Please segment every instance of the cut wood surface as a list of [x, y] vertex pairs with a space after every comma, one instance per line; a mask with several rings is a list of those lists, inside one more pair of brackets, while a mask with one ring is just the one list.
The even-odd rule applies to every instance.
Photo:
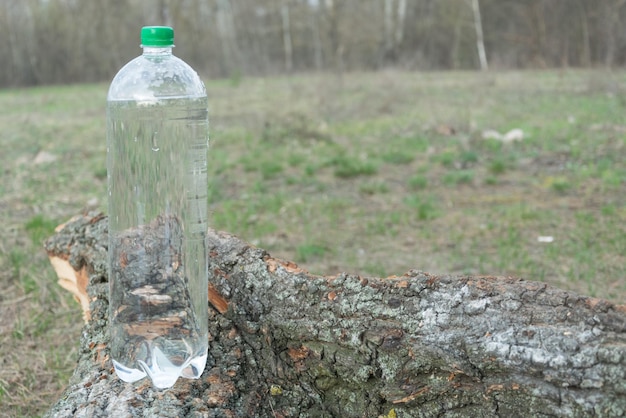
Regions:
[[373, 278], [342, 273], [331, 277], [316, 276], [226, 233], [209, 231], [210, 280], [209, 335], [209, 361], [199, 380], [180, 379], [172, 389], [155, 391], [148, 380], [129, 385], [116, 378], [107, 351], [107, 219], [102, 214], [92, 213], [73, 218], [45, 243], [51, 260], [64, 260], [77, 276], [86, 275], [90, 281], [82, 294], [90, 304], [82, 304], [86, 319], [77, 366], [63, 397], [47, 412], [49, 417], [426, 417], [514, 417], [518, 416], [615, 417], [626, 415], [626, 306], [563, 291], [542, 283], [502, 277], [436, 276], [415, 269], [401, 276]]

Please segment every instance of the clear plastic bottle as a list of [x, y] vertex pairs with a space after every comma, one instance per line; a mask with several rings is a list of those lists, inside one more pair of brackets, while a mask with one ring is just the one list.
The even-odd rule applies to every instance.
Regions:
[[143, 54], [126, 64], [113, 79], [107, 96], [107, 158], [109, 209], [110, 352], [118, 377], [127, 382], [133, 382], [148, 376], [157, 388], [171, 387], [180, 376], [195, 379], [202, 374], [207, 359], [208, 341], [208, 285], [206, 233], [207, 229], [207, 179], [208, 115], [206, 90], [197, 73], [188, 65], [172, 54], [174, 31], [168, 27], [152, 26], [142, 28], [141, 35]]

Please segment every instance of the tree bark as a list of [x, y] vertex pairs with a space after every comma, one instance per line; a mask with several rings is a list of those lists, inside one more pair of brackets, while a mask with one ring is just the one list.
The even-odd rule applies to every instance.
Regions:
[[324, 0], [324, 9], [329, 25], [329, 33], [331, 52], [333, 59], [333, 65], [335, 72], [341, 81], [343, 79], [344, 65], [343, 57], [344, 55], [344, 41], [340, 29], [340, 14], [343, 8], [343, 0]]
[[156, 391], [147, 380], [128, 385], [115, 377], [108, 355], [106, 243], [107, 218], [91, 212], [70, 221], [45, 243], [48, 254], [68, 263], [74, 271], [88, 275], [89, 320], [85, 323], [77, 367], [65, 393], [46, 415], [50, 417], [177, 417], [412, 417], [463, 416], [481, 417], [538, 416], [574, 417], [593, 416], [621, 416], [626, 413], [626, 306], [562, 291], [543, 283], [501, 277], [437, 276], [416, 270], [389, 278], [368, 278], [344, 273], [329, 277], [311, 275], [291, 262], [281, 261], [227, 233], [209, 231], [210, 281], [209, 361], [200, 380], [181, 379], [168, 391]]
[[241, 71], [241, 65], [242, 61], [240, 55], [237, 44], [237, 38], [232, 7], [230, 0], [217, 0], [217, 5], [216, 20], [218, 32], [220, 37], [223, 56], [226, 64], [226, 70], [229, 75], [231, 75], [235, 72]]
[[399, 0], [398, 4], [397, 13], [397, 17], [395, 29], [395, 34], [394, 38], [395, 44], [395, 48], [399, 48], [403, 42], [404, 36], [404, 30], [406, 17], [406, 13], [407, 5], [406, 0]]
[[313, 44], [314, 54], [313, 61], [315, 64], [315, 68], [318, 72], [323, 68], [322, 41], [320, 31], [320, 8], [323, 7], [321, 3], [318, 7], [309, 11], [310, 26], [311, 25], [313, 32]]
[[285, 68], [286, 72], [291, 73], [293, 66], [293, 53], [291, 33], [291, 28], [289, 6], [289, 0], [283, 0], [280, 10], [281, 12], [282, 29], [285, 60]]
[[620, 10], [626, 2], [625, 0], [616, 0], [604, 2], [604, 8], [605, 26], [604, 24], [606, 49], [605, 56], [605, 64], [607, 68], [612, 68], [615, 60], [616, 44], [617, 44], [616, 39], [617, 32], [615, 29], [619, 22]]
[[384, 42], [384, 54], [385, 62], [393, 58], [394, 51], [393, 24], [393, 0], [385, 0], [383, 12], [384, 16], [383, 24]]
[[472, 8], [474, 17], [474, 21], [476, 36], [476, 40], [477, 48], [481, 70], [484, 71], [488, 70], [488, 65], [485, 48], [483, 34], [482, 23], [482, 19], [480, 11], [479, 0], [472, 0]]

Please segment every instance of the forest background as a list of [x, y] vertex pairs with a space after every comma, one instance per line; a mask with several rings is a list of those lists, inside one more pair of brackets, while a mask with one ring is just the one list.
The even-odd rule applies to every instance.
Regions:
[[100, 1], [61, 0], [1, 0], [0, 9], [0, 86], [17, 86], [110, 80], [121, 66], [136, 55], [139, 41], [138, 27], [149, 24], [174, 25], [179, 43], [175, 52], [205, 76], [209, 78], [255, 76], [326, 70], [338, 71], [375, 70], [390, 66], [413, 70], [471, 69], [491, 67], [491, 69], [620, 66], [626, 61], [625, 0], [242, 0], [122, 0]]

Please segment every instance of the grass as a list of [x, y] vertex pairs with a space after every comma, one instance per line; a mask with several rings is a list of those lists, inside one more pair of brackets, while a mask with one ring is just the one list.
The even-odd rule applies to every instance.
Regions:
[[[496, 73], [391, 73], [347, 74], [340, 80], [326, 74], [250, 80], [242, 76], [207, 83], [211, 105], [210, 212], [212, 227], [232, 232], [282, 258], [296, 261], [313, 273], [330, 274], [346, 271], [368, 275], [400, 274], [412, 268], [438, 273], [510, 275], [548, 282], [562, 288], [623, 303], [626, 299], [626, 162], [626, 72], [546, 71]], [[60, 394], [73, 370], [82, 323], [78, 305], [58, 284], [40, 243], [57, 225], [88, 207], [104, 210], [106, 203], [104, 116], [105, 84], [0, 90], [0, 128], [3, 151], [0, 155], [0, 267], [0, 410], [11, 416], [39, 416]], [[509, 144], [482, 139], [481, 132], [490, 128], [503, 133], [515, 128], [524, 130], [525, 140]], [[611, 77], [621, 89], [609, 91], [593, 80]], [[37, 162], [39, 153], [52, 154], [52, 162]], [[538, 242], [540, 236], [554, 236], [553, 243]]]
[[312, 259], [322, 257], [326, 252], [326, 248], [322, 246], [314, 244], [307, 243], [299, 245], [296, 250], [296, 261], [305, 263], [312, 260]]
[[366, 175], [374, 175], [379, 170], [376, 164], [370, 161], [356, 157], [340, 155], [331, 159], [329, 164], [334, 167], [334, 173], [336, 177], [346, 179]]

